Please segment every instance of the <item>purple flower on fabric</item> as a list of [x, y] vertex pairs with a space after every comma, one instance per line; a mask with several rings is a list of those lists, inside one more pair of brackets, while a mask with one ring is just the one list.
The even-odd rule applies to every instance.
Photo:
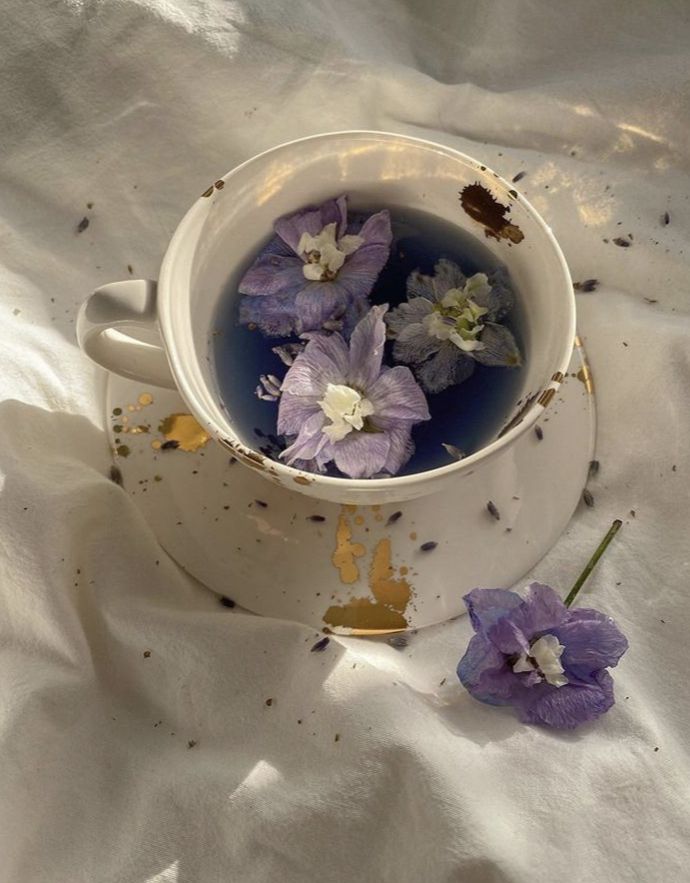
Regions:
[[423, 389], [429, 393], [436, 393], [470, 378], [476, 363], [496, 367], [519, 367], [522, 358], [511, 331], [498, 322], [512, 310], [514, 298], [505, 270], [496, 270], [489, 275], [477, 273], [468, 278], [456, 264], [445, 258], [436, 263], [433, 276], [424, 275], [417, 270], [409, 275], [407, 282], [407, 301], [391, 311], [386, 320], [390, 337], [394, 339], [394, 357], [398, 361], [412, 366]]
[[283, 380], [278, 417], [278, 432], [292, 439], [292, 443], [281, 455], [287, 462], [314, 471], [322, 471], [332, 461], [341, 473], [352, 478], [369, 478], [378, 474], [395, 475], [409, 459], [414, 448], [410, 433], [414, 424], [430, 419], [425, 397], [409, 369], [403, 366], [389, 368], [382, 365], [386, 334], [384, 318], [386, 305], [373, 307], [355, 327], [348, 345], [339, 333], [311, 336], [303, 352], [297, 356]]
[[255, 324], [270, 338], [324, 329], [333, 330], [351, 329], [367, 308], [366, 299], [388, 258], [392, 236], [389, 212], [384, 210], [370, 216], [361, 224], [348, 225], [347, 198], [342, 195], [315, 208], [309, 208], [279, 219], [273, 227], [276, 233], [241, 280], [238, 291], [242, 294], [239, 311], [240, 324]]
[[515, 706], [521, 721], [559, 728], [571, 729], [600, 716], [614, 704], [613, 681], [607, 669], [616, 665], [628, 647], [628, 642], [611, 618], [595, 610], [582, 608], [570, 610], [550, 586], [532, 583], [524, 598], [516, 593], [500, 589], [475, 589], [464, 598], [475, 633], [457, 669], [458, 678], [475, 699], [490, 704]]

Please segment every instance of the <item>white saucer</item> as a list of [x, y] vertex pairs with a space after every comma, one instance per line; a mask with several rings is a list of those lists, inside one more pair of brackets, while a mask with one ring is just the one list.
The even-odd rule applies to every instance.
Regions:
[[[224, 448], [208, 439], [175, 391], [143, 387], [139, 383], [110, 374], [107, 396], [108, 431], [125, 491], [135, 500], [166, 551], [187, 571], [214, 591], [255, 613], [304, 622], [318, 628], [344, 633], [379, 633], [436, 624], [464, 612], [463, 594], [475, 587], [510, 587], [519, 581], [551, 548], [567, 524], [582, 495], [594, 449], [595, 413], [591, 375], [578, 339], [565, 382], [539, 424], [543, 437], [530, 430], [495, 460], [489, 477], [469, 475], [443, 492], [410, 502], [380, 507], [353, 507], [321, 502], [277, 487], [230, 457]], [[160, 448], [166, 441], [178, 439], [181, 446]]]

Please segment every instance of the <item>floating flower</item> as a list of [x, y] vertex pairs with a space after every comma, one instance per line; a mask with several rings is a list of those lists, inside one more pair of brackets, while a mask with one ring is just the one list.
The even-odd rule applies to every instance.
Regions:
[[477, 700], [490, 704], [515, 706], [522, 721], [558, 728], [572, 728], [598, 717], [614, 704], [613, 681], [607, 669], [616, 665], [629, 644], [611, 618], [595, 610], [582, 608], [569, 610], [550, 586], [534, 583], [529, 586], [525, 597], [502, 589], [475, 589], [464, 598], [475, 633], [456, 671], [461, 682]]
[[366, 310], [366, 299], [388, 258], [392, 236], [389, 212], [384, 210], [370, 216], [361, 224], [348, 225], [346, 196], [341, 196], [316, 208], [309, 208], [279, 219], [274, 226], [275, 235], [240, 281], [239, 292], [244, 295], [239, 306], [240, 324], [254, 324], [270, 337], [283, 336], [321, 329], [336, 330], [351, 328]]
[[384, 318], [388, 306], [377, 306], [372, 308], [353, 330], [349, 346], [339, 333], [311, 336], [303, 352], [297, 356], [283, 380], [278, 417], [278, 432], [295, 440], [281, 455], [289, 464], [297, 464], [312, 471], [322, 471], [330, 461], [344, 474], [352, 478], [368, 478], [380, 474], [395, 475], [412, 455], [411, 429], [416, 423], [430, 419], [425, 397], [409, 369], [403, 366], [388, 368], [382, 365], [386, 334]]
[[513, 308], [513, 294], [504, 272], [498, 269], [488, 276], [479, 272], [468, 279], [456, 264], [446, 258], [436, 262], [434, 276], [426, 276], [415, 270], [407, 279], [407, 301], [390, 312], [386, 319], [390, 337], [394, 339], [394, 356], [397, 361], [412, 365], [423, 389], [429, 393], [436, 393], [465, 380], [473, 373], [475, 363], [497, 367], [518, 367], [521, 363], [521, 355], [512, 333], [498, 322]]

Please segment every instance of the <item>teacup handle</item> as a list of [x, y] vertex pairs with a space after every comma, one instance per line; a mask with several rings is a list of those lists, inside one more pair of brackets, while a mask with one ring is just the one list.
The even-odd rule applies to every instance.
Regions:
[[79, 346], [87, 356], [102, 367], [119, 375], [149, 384], [172, 389], [175, 385], [161, 341], [156, 307], [157, 283], [150, 280], [128, 280], [109, 284], [97, 289], [82, 305], [79, 311], [76, 329]]

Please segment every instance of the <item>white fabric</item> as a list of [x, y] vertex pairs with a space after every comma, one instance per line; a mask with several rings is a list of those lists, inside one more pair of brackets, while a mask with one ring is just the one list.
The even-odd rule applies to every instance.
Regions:
[[[0, 656], [0, 880], [4, 883], [108, 883], [254, 881], [392, 882], [686, 881], [690, 862], [687, 636], [690, 625], [688, 522], [690, 144], [688, 66], [690, 16], [685, 2], [505, 2], [322, 0], [5, 0], [0, 35], [0, 280], [2, 321], [0, 389]], [[555, 229], [576, 280], [597, 277], [601, 288], [579, 297], [580, 322], [598, 390], [600, 475], [591, 484], [596, 506], [583, 509], [534, 575], [565, 592], [613, 517], [623, 516], [625, 526], [588, 584], [584, 599], [615, 617], [630, 639], [631, 649], [615, 673], [618, 704], [602, 721], [570, 736], [518, 724], [510, 712], [476, 704], [457, 684], [453, 670], [471, 633], [467, 618], [413, 636], [407, 650], [356, 639], [334, 641], [322, 654], [310, 654], [313, 630], [229, 611], [162, 554], [134, 504], [106, 476], [109, 462], [101, 411], [102, 374], [82, 359], [74, 343], [75, 308], [95, 286], [127, 275], [155, 278], [168, 239], [186, 207], [221, 173], [266, 147], [308, 133], [356, 127], [381, 128], [439, 139], [483, 159], [508, 177], [525, 170], [520, 186]], [[629, 234], [635, 238], [627, 249], [602, 241]], [[78, 236], [74, 228], [84, 215], [91, 225]]]

